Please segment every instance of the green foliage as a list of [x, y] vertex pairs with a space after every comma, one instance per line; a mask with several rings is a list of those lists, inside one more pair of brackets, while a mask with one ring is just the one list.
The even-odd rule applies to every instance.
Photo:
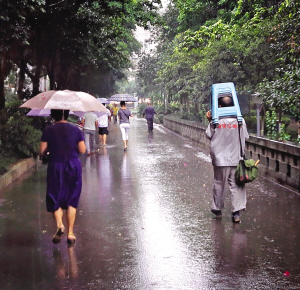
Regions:
[[3, 126], [1, 126], [1, 138], [2, 146], [7, 149], [16, 152], [21, 155], [25, 157], [36, 156], [38, 153], [39, 147], [39, 143], [41, 136], [41, 131], [34, 128], [31, 124], [32, 120], [25, 116], [20, 116], [19, 114], [15, 114], [9, 118], [7, 123]]
[[5, 99], [7, 103], [11, 103], [15, 101], [17, 101], [18, 97], [16, 94], [9, 90], [10, 91], [6, 91], [5, 94]]
[[[295, 24], [300, 22], [300, 2], [295, 0], [274, 2], [270, 1], [249, 1], [245, 0], [233, 1], [227, 0], [223, 1], [181, 0], [174, 0], [163, 17], [166, 25], [158, 30], [157, 40], [158, 44], [157, 52], [149, 58], [142, 69], [142, 73], [138, 75], [138, 81], [143, 84], [149, 94], [159, 89], [166, 98], [168, 102], [177, 101], [181, 104], [181, 110], [178, 114], [185, 118], [190, 114], [195, 115], [201, 120], [203, 115], [199, 104], [208, 104], [211, 85], [214, 83], [231, 81], [235, 83], [237, 90], [241, 92], [259, 92], [268, 107], [296, 118], [300, 119], [300, 97], [299, 93], [300, 65], [299, 38], [300, 26]], [[250, 118], [251, 127], [256, 127], [256, 122]], [[172, 112], [172, 108], [168, 104], [167, 111]]]
[[19, 109], [20, 103], [19, 101], [14, 102], [7, 106], [0, 113], [0, 152], [13, 152], [17, 156], [21, 157], [25, 157], [36, 156], [38, 152], [39, 148], [39, 143], [41, 136], [41, 130], [37, 129], [33, 126], [35, 119], [26, 117], [27, 111], [23, 109]]
[[154, 108], [158, 115], [159, 114], [163, 114], [164, 112], [164, 106], [163, 102], [158, 101], [154, 101], [153, 104], [153, 106]]
[[168, 106], [173, 113], [176, 112], [178, 112], [180, 109], [180, 103], [177, 101], [172, 101], [174, 102], [170, 102], [168, 105]]
[[[87, 91], [93, 94], [97, 94], [102, 97], [106, 97], [114, 92], [114, 82], [124, 77], [124, 70], [132, 66], [130, 58], [133, 52], [139, 53], [140, 45], [133, 35], [137, 25], [149, 28], [150, 26], [161, 22], [158, 12], [160, 0], [147, 0], [83, 1], [79, 0], [69, 1], [59, 1], [55, 4], [50, 1], [34, 1], [24, 0], [22, 1], [0, 1], [0, 52], [1, 64], [5, 64], [5, 70], [1, 66], [0, 77], [5, 79], [12, 65], [22, 66], [23, 70], [32, 80], [35, 95], [38, 90], [38, 82], [41, 75], [49, 74], [51, 89], [67, 89]], [[0, 107], [4, 107], [4, 97], [1, 93], [2, 88], [0, 88]], [[34, 68], [29, 71], [29, 66]]]
[[278, 140], [281, 141], [289, 141], [291, 136], [291, 135], [286, 132], [286, 128], [285, 124], [282, 124], [281, 127], [280, 133], [278, 135]]
[[139, 116], [142, 117], [143, 117], [143, 113], [145, 109], [147, 106], [147, 104], [145, 103], [141, 103], [140, 105], [139, 103], [138, 112]]
[[267, 111], [266, 114], [266, 124], [267, 136], [271, 139], [276, 140], [277, 138], [277, 130], [276, 125], [277, 119], [275, 111], [274, 110], [272, 111]]
[[277, 69], [277, 77], [270, 81], [266, 79], [259, 85], [259, 89], [263, 97], [264, 102], [270, 107], [284, 112], [289, 114], [294, 117], [298, 120], [300, 119], [300, 93], [299, 89], [300, 83], [300, 67], [288, 66], [284, 69]]
[[133, 80], [129, 81], [128, 78], [124, 78], [124, 79], [117, 81], [116, 80], [115, 87], [116, 92], [121, 93], [126, 93], [132, 95], [137, 92], [137, 85], [135, 81], [136, 80]]

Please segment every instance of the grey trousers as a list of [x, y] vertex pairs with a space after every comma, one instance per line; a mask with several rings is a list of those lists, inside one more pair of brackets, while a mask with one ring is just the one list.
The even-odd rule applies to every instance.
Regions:
[[84, 133], [86, 149], [87, 153], [90, 153], [95, 151], [95, 135], [96, 131], [94, 130], [90, 130], [84, 129]]
[[235, 176], [236, 166], [214, 166], [214, 176], [213, 197], [211, 209], [217, 210], [221, 210], [224, 208], [225, 194], [226, 185], [228, 184], [231, 194], [232, 212], [238, 211], [246, 208], [246, 202], [247, 202], [245, 186], [241, 187], [236, 184], [235, 180]]

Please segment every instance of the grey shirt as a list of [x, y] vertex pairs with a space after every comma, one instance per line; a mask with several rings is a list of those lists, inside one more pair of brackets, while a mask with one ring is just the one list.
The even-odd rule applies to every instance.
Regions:
[[86, 112], [83, 117], [84, 121], [84, 129], [87, 130], [96, 130], [95, 126], [95, 122], [96, 122], [98, 118], [97, 115], [92, 112]]
[[[211, 121], [206, 131], [206, 136], [211, 142], [210, 153], [212, 160], [212, 164], [215, 166], [237, 166], [240, 159], [240, 145], [238, 127], [238, 123], [236, 118], [225, 118], [219, 120], [219, 124], [215, 128]], [[242, 146], [242, 152], [244, 152], [245, 144], [245, 139], [249, 138], [245, 121], [243, 120], [243, 124], [240, 129], [240, 133]]]
[[131, 111], [128, 109], [119, 109], [118, 114], [120, 118], [119, 121], [120, 124], [125, 123], [130, 123], [129, 118], [130, 115], [131, 117]]

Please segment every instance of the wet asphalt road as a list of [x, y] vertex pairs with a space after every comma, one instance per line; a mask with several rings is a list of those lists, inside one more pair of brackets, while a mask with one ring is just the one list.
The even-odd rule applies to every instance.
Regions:
[[161, 126], [155, 125], [154, 134], [148, 134], [146, 121], [134, 118], [131, 126], [128, 152], [124, 153], [118, 126], [111, 124], [107, 148], [101, 148], [97, 154], [90, 157], [82, 156], [83, 174], [83, 188], [74, 231], [77, 238], [75, 247], [68, 248], [65, 235], [59, 245], [53, 245], [51, 240], [56, 228], [53, 217], [45, 210], [46, 166], [42, 165], [28, 173], [19, 181], [0, 193], [0, 289], [135, 289], [139, 290], [166, 289], [300, 289], [300, 197], [296, 192], [275, 184], [261, 177], [247, 186], [248, 200], [247, 210], [241, 214], [242, 224], [232, 224], [230, 217], [230, 198], [228, 193], [222, 220], [216, 220], [210, 212], [213, 171], [207, 149], [180, 137]]

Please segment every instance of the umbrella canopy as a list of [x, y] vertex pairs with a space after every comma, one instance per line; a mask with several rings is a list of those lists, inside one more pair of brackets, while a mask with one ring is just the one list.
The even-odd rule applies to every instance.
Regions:
[[107, 98], [97, 98], [98, 101], [103, 104], [109, 104], [110, 102], [110, 100], [109, 102]]
[[[51, 114], [51, 110], [49, 109], [32, 109], [25, 115], [28, 116], [34, 116], [45, 117], [49, 117]], [[74, 113], [75, 112], [71, 111], [70, 110], [69, 115], [74, 115]]]
[[114, 101], [118, 102], [122, 101], [129, 102], [137, 102], [137, 99], [134, 97], [128, 94], [116, 94], [112, 96], [107, 100], [110, 101]]
[[[79, 111], [75, 111], [74, 114], [75, 115], [81, 118], [83, 118], [85, 113], [86, 112]], [[97, 115], [98, 118], [101, 116], [106, 114], [107, 112], [106, 110], [105, 112], [101, 111], [102, 112], [93, 111], [95, 115]]]
[[39, 94], [30, 99], [20, 106], [21, 107], [29, 108], [34, 109], [56, 109], [78, 111], [84, 112], [93, 111], [102, 112], [106, 112], [106, 108], [93, 96], [84, 92], [79, 92], [67, 90], [57, 91], [51, 90], [53, 91], [47, 91]]
[[27, 116], [35, 116], [46, 117], [50, 116], [50, 111], [52, 110], [48, 109], [33, 109], [29, 111], [26, 115]]

